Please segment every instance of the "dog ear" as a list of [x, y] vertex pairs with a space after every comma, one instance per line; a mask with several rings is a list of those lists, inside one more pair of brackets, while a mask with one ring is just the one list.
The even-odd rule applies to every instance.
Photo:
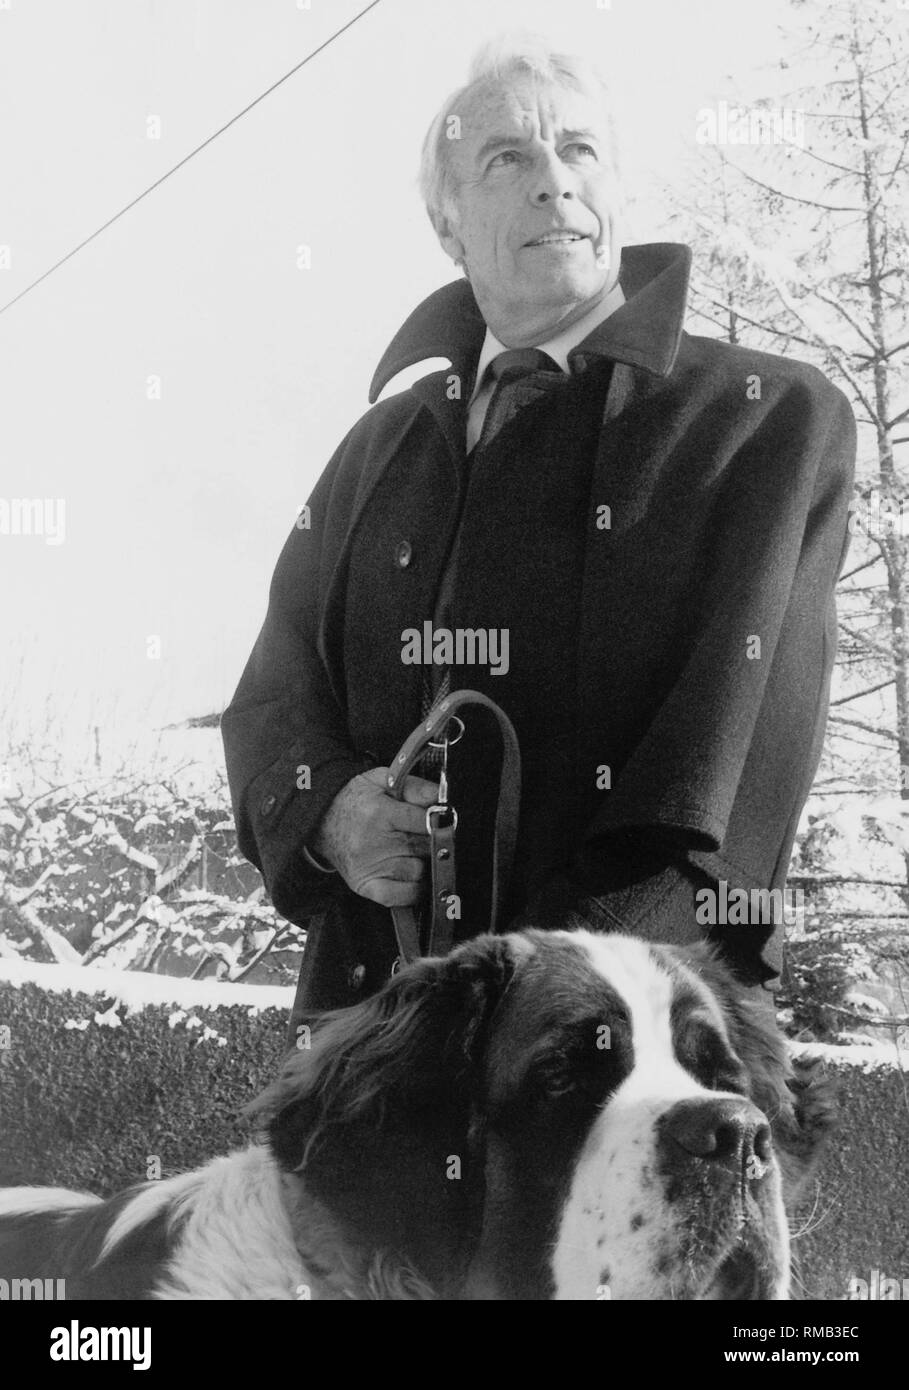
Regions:
[[310, 1049], [297, 1050], [287, 1061], [280, 1077], [255, 1107], [268, 1117], [268, 1140], [282, 1168], [301, 1174], [307, 1194], [347, 1224], [353, 1239], [377, 1251], [391, 1251], [436, 1287], [458, 1276], [481, 1223], [483, 1200], [482, 1120], [478, 1104], [489, 1023], [515, 971], [516, 949], [508, 939], [489, 936], [474, 939], [445, 959], [422, 959], [403, 969], [377, 995], [355, 1007], [324, 1014], [314, 1020]]

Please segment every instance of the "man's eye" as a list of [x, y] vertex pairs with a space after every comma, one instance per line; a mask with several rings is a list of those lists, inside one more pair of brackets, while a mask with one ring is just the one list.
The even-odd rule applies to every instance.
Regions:
[[519, 160], [520, 156], [518, 151], [514, 150], [503, 150], [490, 161], [489, 168], [491, 168], [505, 164], [511, 164]]
[[580, 157], [585, 160], [590, 159], [598, 160], [598, 155], [596, 149], [588, 143], [584, 142], [573, 142], [565, 147], [565, 152], [570, 154], [574, 157]]

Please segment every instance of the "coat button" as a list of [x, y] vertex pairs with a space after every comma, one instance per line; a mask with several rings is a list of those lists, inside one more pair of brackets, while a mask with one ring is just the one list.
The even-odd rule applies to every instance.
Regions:
[[277, 803], [276, 795], [270, 794], [264, 798], [260, 804], [260, 811], [263, 816], [269, 816], [274, 809]]
[[358, 992], [363, 988], [366, 978], [366, 967], [362, 964], [358, 964], [350, 970], [349, 981], [349, 985], [352, 990]]
[[412, 547], [409, 541], [403, 540], [398, 545], [396, 549], [395, 556], [398, 567], [402, 569], [406, 568], [410, 565], [412, 557]]

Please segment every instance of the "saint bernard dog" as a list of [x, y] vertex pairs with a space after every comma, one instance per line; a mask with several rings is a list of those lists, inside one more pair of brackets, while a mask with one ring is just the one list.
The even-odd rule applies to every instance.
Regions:
[[833, 1109], [823, 1081], [794, 1069], [768, 1010], [747, 1000], [708, 948], [678, 949], [584, 930], [532, 931], [475, 938], [444, 958], [423, 959], [403, 969], [375, 996], [355, 1007], [315, 1017], [273, 1086], [252, 1107], [261, 1125], [260, 1142], [188, 1174], [131, 1188], [108, 1201], [51, 1187], [0, 1190], [0, 1277], [65, 1280], [68, 1299], [643, 1300], [780, 1300], [790, 1296], [788, 1209], [831, 1122]]

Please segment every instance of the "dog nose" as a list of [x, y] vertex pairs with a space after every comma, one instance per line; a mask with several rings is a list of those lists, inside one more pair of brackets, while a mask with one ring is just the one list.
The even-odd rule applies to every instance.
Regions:
[[750, 1102], [743, 1098], [727, 1097], [712, 1099], [687, 1099], [676, 1103], [663, 1118], [661, 1129], [671, 1148], [696, 1158], [737, 1168], [743, 1167], [748, 1177], [760, 1177], [772, 1154], [771, 1131], [764, 1115]]

